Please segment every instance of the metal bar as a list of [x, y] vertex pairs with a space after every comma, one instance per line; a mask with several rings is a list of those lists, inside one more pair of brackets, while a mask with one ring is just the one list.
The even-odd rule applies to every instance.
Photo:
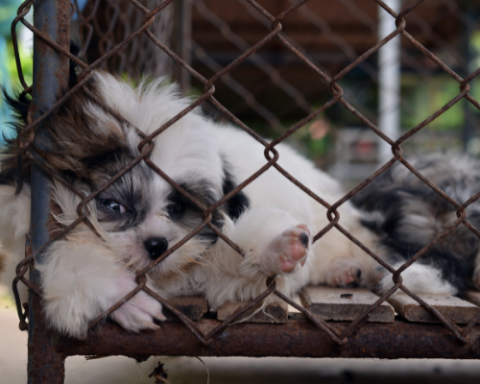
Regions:
[[[378, 50], [378, 59], [379, 73], [378, 90], [379, 94], [378, 101], [378, 110], [379, 116], [378, 125], [380, 130], [391, 139], [396, 140], [400, 135], [400, 79], [401, 63], [400, 59], [401, 43], [401, 36], [396, 36], [387, 44], [382, 47]], [[395, 30], [395, 19], [390, 15], [380, 6], [378, 6], [379, 18], [379, 41], [383, 39], [393, 31]], [[391, 146], [379, 137], [379, 152], [378, 156], [379, 164], [383, 165], [387, 161], [393, 156]], [[399, 0], [389, 0], [384, 2], [391, 7], [397, 14], [400, 10], [401, 4]]]
[[[253, 357], [272, 356], [374, 358], [441, 358], [474, 359], [480, 358], [480, 343], [475, 341], [480, 334], [480, 326], [475, 326], [469, 336], [470, 344], [463, 344], [441, 324], [421, 324], [398, 321], [390, 324], [374, 323], [366, 323], [343, 345], [339, 345], [328, 335], [319, 331], [317, 327], [309, 321], [302, 319], [290, 319], [284, 324], [268, 325], [251, 323], [237, 324], [226, 328], [206, 347], [181, 322], [163, 323], [159, 331], [147, 333], [131, 334], [113, 324], [102, 327], [85, 341], [81, 341], [62, 337], [57, 340], [56, 348], [66, 355], [95, 355], [99, 356], [116, 355], [123, 355], [136, 358], [154, 355], [183, 356], [249, 356]], [[196, 323], [201, 329], [213, 329], [222, 323], [215, 320], [204, 319]], [[340, 333], [351, 323], [328, 323]]]
[[[51, 383], [63, 383], [64, 377], [64, 356], [55, 350], [53, 344], [55, 336], [46, 330], [40, 298], [31, 293], [29, 298], [28, 379], [28, 384]], [[69, 69], [69, 61], [68, 57], [55, 50], [35, 35], [34, 44], [34, 67], [33, 106], [32, 110], [34, 119], [39, 118], [44, 110], [53, 106], [60, 94], [68, 89]], [[32, 165], [31, 182], [31, 199], [32, 203], [31, 222], [31, 245], [33, 253], [49, 240], [50, 185], [48, 175], [34, 161]], [[70, 16], [71, 8], [69, 0], [36, 0], [34, 6], [34, 26], [63, 48], [69, 50], [70, 32]], [[35, 130], [35, 137], [33, 145], [42, 148], [48, 140], [48, 134], [45, 129], [45, 123], [41, 122]], [[40, 276], [38, 270], [32, 268], [30, 272], [30, 282], [36, 286], [40, 286]], [[41, 264], [43, 260], [43, 253], [36, 256], [35, 263]], [[42, 162], [42, 158], [33, 154], [36, 162]]]

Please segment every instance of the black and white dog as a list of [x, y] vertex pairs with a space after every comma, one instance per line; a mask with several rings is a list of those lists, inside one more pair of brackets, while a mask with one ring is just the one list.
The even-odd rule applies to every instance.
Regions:
[[[387, 288], [391, 278], [378, 268], [378, 264], [334, 227], [312, 245], [312, 237], [329, 224], [325, 208], [294, 185], [272, 167], [212, 213], [212, 223], [245, 252], [242, 257], [206, 226], [148, 274], [148, 286], [164, 297], [203, 293], [213, 310], [226, 301], [249, 301], [265, 290], [267, 277], [277, 275], [277, 289], [290, 297], [307, 284], [352, 285]], [[87, 205], [91, 221], [100, 237], [85, 224], [80, 224], [66, 236], [49, 247], [45, 262], [37, 267], [41, 273], [46, 318], [55, 329], [76, 337], [86, 336], [89, 321], [108, 309], [136, 287], [135, 273], [158, 258], [203, 222], [203, 212], [141, 161]], [[86, 87], [131, 124], [118, 120], [90, 99], [83, 90], [77, 92], [46, 121], [50, 139], [43, 154], [48, 166], [87, 195], [100, 187], [139, 155], [138, 145], [141, 140], [133, 125], [148, 135], [187, 107], [193, 100], [180, 97], [176, 87], [161, 80], [140, 84], [136, 89], [108, 74], [97, 71]], [[209, 207], [266, 164], [263, 146], [243, 131], [213, 122], [194, 109], [155, 138], [151, 161], [203, 205]], [[395, 189], [410, 177], [399, 167], [391, 171], [392, 179], [381, 183], [381, 187], [372, 186], [356, 199], [359, 209], [347, 202], [339, 206], [340, 224], [368, 247], [389, 257], [391, 248], [401, 260], [410, 257], [414, 251], [431, 240], [454, 216], [448, 206], [438, 210], [420, 184], [410, 181], [412, 189], [403, 193]], [[15, 173], [19, 148], [13, 143], [3, 150], [0, 174], [0, 230], [2, 247], [10, 256], [6, 262], [7, 279], [11, 281], [15, 266], [23, 258], [25, 237], [29, 230], [30, 218], [29, 159], [23, 157], [24, 189], [15, 197]], [[457, 293], [465, 288], [464, 282], [472, 278], [479, 241], [460, 228], [453, 248], [433, 250], [426, 263], [416, 263], [404, 272], [404, 283], [414, 290]], [[279, 165], [319, 196], [331, 204], [344, 196], [339, 184], [287, 146], [281, 144], [276, 147], [279, 154]], [[141, 291], [110, 316], [127, 330], [158, 329], [156, 321], [164, 319], [161, 306], [154, 298]], [[59, 225], [66, 226], [75, 220], [80, 199], [60, 183], [51, 180], [52, 196], [61, 213], [54, 216]], [[21, 116], [18, 128], [23, 128], [29, 101], [8, 99]], [[478, 184], [472, 185], [453, 185], [452, 190], [470, 195]], [[454, 272], [447, 268], [458, 260], [462, 267]], [[425, 221], [433, 228], [427, 231]], [[413, 230], [422, 226], [422, 233]], [[462, 238], [474, 239], [463, 243]]]
[[[401, 164], [398, 163], [353, 198], [353, 203], [364, 212], [362, 223], [373, 230], [379, 237], [383, 255], [390, 265], [397, 267], [412, 257], [454, 224], [457, 219], [456, 210], [452, 204], [442, 197]], [[407, 270], [404, 275], [404, 284], [415, 292], [440, 292], [457, 294], [472, 288], [480, 288], [480, 258], [479, 251], [480, 239], [461, 223], [454, 231], [440, 241]], [[410, 162], [418, 171], [459, 204], [463, 204], [480, 192], [480, 162], [476, 159], [463, 155], [450, 155], [435, 153], [414, 157]], [[480, 230], [480, 202], [476, 200], [466, 208], [466, 218], [473, 227]], [[383, 291], [392, 285], [391, 277], [387, 276], [380, 281]]]

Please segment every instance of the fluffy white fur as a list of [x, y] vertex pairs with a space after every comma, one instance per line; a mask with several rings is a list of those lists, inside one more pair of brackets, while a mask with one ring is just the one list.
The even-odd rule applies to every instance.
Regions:
[[[246, 301], [254, 298], [265, 290], [267, 277], [277, 275], [277, 288], [289, 297], [308, 283], [344, 286], [357, 281], [363, 286], [373, 287], [380, 278], [376, 262], [334, 228], [312, 245], [310, 239], [327, 225], [326, 209], [285, 178], [272, 167], [244, 189], [250, 204], [246, 212], [235, 221], [225, 215], [222, 231], [246, 252], [244, 258], [220, 239], [213, 245], [206, 245], [204, 240], [194, 237], [155, 268], [149, 275], [149, 286], [165, 298], [202, 292], [213, 310], [226, 301]], [[76, 337], [85, 337], [89, 321], [108, 309], [136, 287], [134, 273], [151, 262], [140, 240], [156, 235], [166, 238], [171, 247], [190, 232], [171, 221], [166, 213], [167, 196], [172, 187], [156, 174], [149, 188], [150, 211], [144, 221], [136, 228], [112, 233], [107, 224], [97, 222], [95, 204], [90, 205], [92, 221], [103, 239], [99, 239], [86, 225], [81, 224], [67, 236], [50, 247], [45, 263], [37, 266], [41, 271], [46, 317], [56, 329]], [[225, 162], [237, 184], [248, 178], [265, 164], [264, 147], [244, 132], [230, 126], [217, 124], [206, 118], [198, 111], [193, 110], [156, 138], [151, 160], [173, 180], [208, 180], [213, 187], [211, 193], [220, 198]], [[145, 133], [150, 134], [190, 104], [192, 100], [179, 98], [175, 87], [158, 81], [135, 89], [107, 74], [96, 74], [97, 90], [108, 105]], [[0, 229], [3, 247], [12, 255], [7, 268], [7, 280], [11, 280], [15, 265], [23, 257], [25, 236], [29, 230], [30, 193], [28, 187], [16, 198], [13, 187], [0, 186]], [[339, 184], [287, 146], [281, 144], [276, 147], [280, 155], [279, 164], [302, 183], [329, 203], [333, 203], [343, 196]], [[154, 319], [163, 319], [160, 303], [141, 291], [112, 314], [112, 318], [128, 330], [155, 329]], [[360, 224], [360, 213], [347, 202], [339, 208], [341, 225], [369, 248], [375, 248], [376, 237]], [[60, 185], [54, 184], [54, 198], [63, 212], [56, 220], [66, 225], [76, 219], [78, 199]], [[94, 104], [87, 104], [85, 109], [98, 123], [98, 129], [122, 130], [114, 125], [119, 124]], [[429, 273], [427, 267], [410, 268], [405, 283], [415, 285], [416, 275]], [[135, 146], [141, 139], [129, 132], [128, 141]], [[387, 276], [382, 285], [389, 286]], [[433, 273], [429, 281], [438, 279]], [[301, 241], [306, 236], [308, 245]]]
[[[414, 263], [401, 273], [402, 279], [402, 284], [411, 291], [418, 294], [424, 294], [433, 293], [454, 295], [458, 292], [456, 288], [442, 278], [440, 271], [432, 266], [418, 263]], [[394, 283], [390, 273], [381, 279], [378, 289], [382, 292], [386, 292], [393, 287]], [[397, 263], [391, 266], [396, 269], [402, 266], [403, 263]]]

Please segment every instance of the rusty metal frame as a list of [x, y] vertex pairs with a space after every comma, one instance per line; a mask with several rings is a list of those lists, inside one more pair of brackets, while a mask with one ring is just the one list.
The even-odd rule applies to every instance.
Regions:
[[[64, 370], [64, 359], [52, 349], [52, 339], [46, 329], [42, 314], [42, 305], [39, 297], [32, 292], [29, 294], [28, 315], [28, 383], [45, 382], [63, 382]], [[35, 120], [42, 116], [42, 108], [49, 108], [56, 103], [57, 95], [68, 87], [69, 69], [69, 59], [52, 48], [41, 39], [35, 35], [34, 46], [34, 85], [32, 95], [32, 107], [29, 113]], [[30, 246], [32, 251], [36, 253], [35, 264], [41, 264], [45, 255], [40, 251], [42, 247], [49, 240], [50, 202], [50, 184], [48, 175], [41, 167], [42, 159], [36, 152], [31, 155], [36, 161], [32, 163], [31, 180], [31, 188], [36, 192], [31, 194], [31, 204], [32, 208], [31, 217]], [[48, 1], [35, 1], [34, 26], [64, 49], [69, 49], [70, 4], [70, 0], [62, 0]], [[48, 133], [41, 123], [36, 127], [33, 145], [37, 147], [42, 140], [48, 140]], [[29, 280], [32, 285], [40, 286], [40, 278], [38, 270], [31, 267]], [[52, 380], [51, 370], [56, 370], [56, 378]]]
[[[417, 0], [397, 14], [381, 0], [374, 0], [396, 20], [396, 30], [355, 59], [335, 76], [329, 76], [289, 42], [282, 32], [282, 21], [309, 0], [298, 0], [278, 15], [272, 15], [254, 0], [246, 0], [248, 6], [270, 25], [270, 30], [262, 39], [209, 79], [204, 78], [149, 30], [156, 15], [174, 0], [160, 1], [152, 11], [136, 0], [129, 1], [145, 15], [141, 27], [133, 32], [120, 44], [113, 47], [100, 58], [89, 64], [70, 54], [68, 33], [71, 4], [69, 0], [26, 0], [20, 7], [12, 27], [18, 74], [25, 93], [33, 93], [33, 107], [29, 112], [27, 124], [16, 142], [33, 162], [32, 177], [32, 218], [31, 237], [26, 257], [19, 265], [13, 285], [21, 329], [27, 329], [26, 317], [28, 313], [29, 345], [29, 383], [62, 383], [64, 378], [64, 358], [76, 354], [105, 356], [121, 354], [141, 359], [148, 355], [249, 356], [374, 357], [392, 358], [409, 357], [479, 358], [480, 315], [463, 328], [453, 323], [403, 285], [401, 273], [460, 225], [464, 225], [480, 238], [480, 231], [466, 220], [466, 208], [480, 197], [480, 191], [462, 205], [455, 201], [419, 172], [402, 155], [402, 144], [459, 101], [465, 99], [480, 110], [480, 103], [469, 94], [469, 83], [480, 74], [480, 67], [463, 79], [407, 32], [405, 16], [426, 0]], [[289, 180], [327, 209], [329, 224], [314, 236], [314, 242], [334, 227], [345, 235], [345, 241], [352, 241], [391, 273], [395, 285], [364, 313], [347, 325], [327, 323], [276, 290], [274, 278], [268, 279], [266, 291], [224, 322], [204, 319], [194, 323], [146, 286], [146, 274], [207, 225], [241, 255], [243, 251], [211, 223], [212, 212], [271, 167], [275, 168]], [[88, 215], [84, 209], [85, 205], [138, 163], [143, 161], [188, 199], [203, 211], [204, 221], [182, 240], [137, 274], [138, 287], [90, 323], [92, 336], [83, 341], [66, 338], [47, 328], [43, 320], [38, 275], [33, 264], [42, 262], [42, 252], [52, 242], [62, 237], [82, 221], [89, 225]], [[128, 166], [97, 190], [85, 196], [48, 167], [38, 152], [37, 139], [43, 135], [42, 123], [74, 93], [87, 83], [92, 71], [143, 33], [179, 66], [204, 85], [204, 93], [180, 113], [148, 136], [137, 130], [142, 139], [139, 145], [140, 155]], [[207, 99], [227, 117], [263, 146], [267, 163], [212, 206], [205, 206], [191, 196], [148, 159], [153, 147], [153, 139]], [[342, 225], [338, 208], [397, 162], [402, 164], [456, 209], [458, 219], [444, 232], [398, 269], [394, 269], [347, 231]], [[397, 35], [402, 35], [417, 49], [432, 60], [459, 84], [459, 93], [443, 107], [395, 141], [385, 135], [346, 100], [338, 81]], [[270, 40], [276, 38], [300, 59], [330, 87], [331, 99], [288, 129], [272, 142], [267, 142], [224, 107], [214, 96], [215, 82], [252, 55]], [[337, 102], [342, 105], [391, 146], [393, 157], [369, 177], [334, 204], [329, 204], [289, 174], [277, 163], [279, 156], [275, 146]], [[141, 290], [155, 298], [178, 317], [179, 321], [162, 325], [161, 330], [147, 334], [132, 335], [114, 325], [95, 327], [99, 322]], [[440, 325], [423, 325], [398, 322], [391, 324], [366, 324], [369, 314], [399, 289], [417, 301], [440, 321]], [[305, 317], [290, 320], [284, 325], [230, 324], [270, 294], [274, 294], [299, 310]], [[77, 208], [79, 218], [70, 225], [52, 234], [49, 230], [53, 224], [49, 214], [48, 178], [55, 178], [83, 199]], [[35, 33], [35, 67], [33, 88], [25, 83], [17, 47], [15, 27], [20, 22]], [[74, 61], [82, 70], [77, 85], [58, 99], [68, 80], [68, 60]], [[28, 311], [24, 310], [17, 291], [17, 283], [27, 284], [31, 292]], [[87, 90], [89, 97], [118, 119], [125, 120], [103, 104]], [[35, 4], [34, 26], [24, 19], [31, 8]], [[23, 182], [18, 178], [18, 190]], [[30, 279], [25, 277], [30, 269]], [[96, 8], [100, 0], [94, 0]]]
[[[399, 322], [387, 324], [381, 323], [368, 323], [363, 326], [352, 336], [347, 344], [340, 345], [328, 335], [319, 331], [317, 327], [306, 319], [289, 319], [287, 323], [273, 325], [250, 323], [244, 323], [226, 328], [206, 347], [180, 322], [172, 322], [164, 324], [161, 331], [136, 334], [128, 334], [113, 323], [105, 326], [84, 342], [63, 337], [55, 338], [52, 349], [57, 356], [64, 357], [75, 355], [97, 356], [124, 355], [142, 361], [152, 355], [163, 356], [241, 356], [260, 357], [267, 356], [290, 357], [318, 357], [379, 358], [393, 359], [409, 358], [479, 359], [480, 354], [480, 344], [473, 340], [480, 336], [480, 330], [477, 326], [471, 333], [472, 341], [461, 347], [454, 335], [441, 324], [426, 324]], [[213, 329], [221, 323], [215, 320], [203, 319], [198, 323], [202, 328]], [[334, 329], [340, 333], [348, 326], [343, 323], [334, 323]]]

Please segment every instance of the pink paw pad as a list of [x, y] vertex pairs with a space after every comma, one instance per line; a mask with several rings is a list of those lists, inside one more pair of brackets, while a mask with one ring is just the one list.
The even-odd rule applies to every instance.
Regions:
[[311, 238], [309, 228], [305, 225], [298, 225], [285, 231], [271, 242], [267, 253], [267, 257], [273, 264], [271, 268], [273, 273], [288, 273], [293, 271], [298, 264], [304, 266], [308, 252], [311, 245]]

